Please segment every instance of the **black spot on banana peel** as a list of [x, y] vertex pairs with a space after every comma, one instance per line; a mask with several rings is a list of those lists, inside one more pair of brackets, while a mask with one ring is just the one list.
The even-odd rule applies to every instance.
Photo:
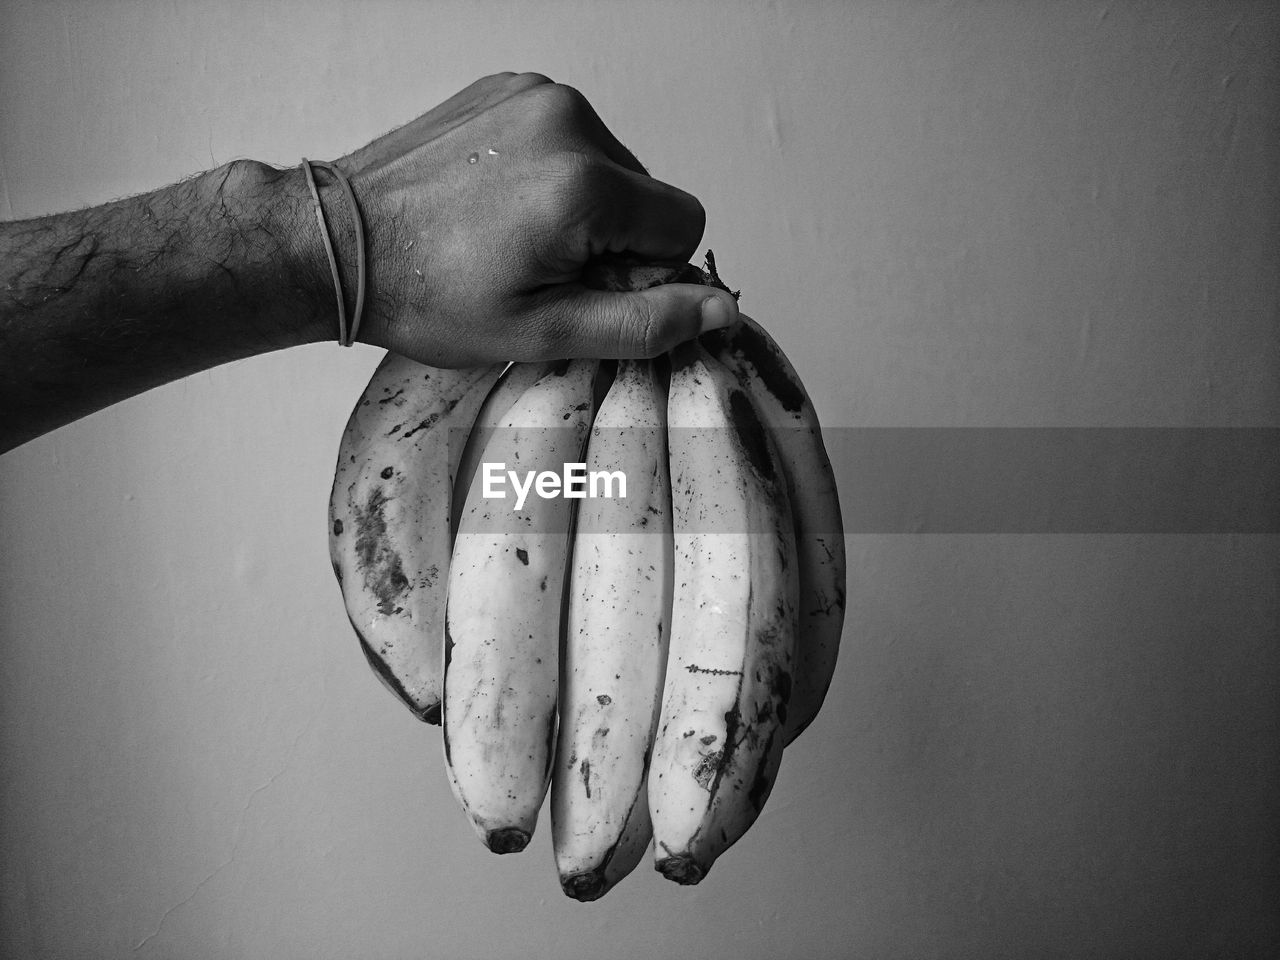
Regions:
[[767, 447], [767, 433], [748, 397], [742, 390], [734, 390], [729, 394], [730, 414], [740, 441], [753, 467], [760, 476], [769, 481], [776, 480], [772, 457]]
[[771, 346], [746, 324], [742, 323], [729, 328], [714, 330], [702, 335], [699, 339], [713, 355], [720, 352], [736, 353], [753, 366], [768, 389], [789, 413], [798, 413], [803, 407], [807, 398], [803, 387], [797, 383]]
[[763, 751], [748, 793], [748, 798], [757, 814], [762, 810], [773, 786], [770, 766], [766, 759], [770, 756], [775, 735], [780, 730], [776, 729], [770, 733]]
[[776, 712], [780, 720], [785, 726], [787, 718], [787, 709], [790, 702], [792, 687], [792, 680], [791, 673], [786, 671], [780, 671], [775, 674], [772, 690], [777, 702]]
[[[742, 738], [737, 736], [743, 724], [741, 710], [736, 703], [725, 715], [724, 747], [719, 753], [719, 762], [716, 767], [714, 779], [708, 788], [714, 794], [718, 788], [721, 780], [728, 767], [737, 760], [736, 750], [742, 743]], [[741, 678], [738, 685], [741, 686]]]
[[719, 750], [704, 754], [692, 771], [692, 775], [696, 782], [704, 789], [711, 791], [724, 766], [726, 750]]
[[396, 600], [410, 587], [399, 556], [390, 543], [384, 511], [387, 500], [381, 486], [371, 490], [365, 504], [355, 508], [356, 538], [355, 547], [358, 567], [363, 575], [366, 588], [377, 597], [380, 612], [389, 616], [396, 612]]

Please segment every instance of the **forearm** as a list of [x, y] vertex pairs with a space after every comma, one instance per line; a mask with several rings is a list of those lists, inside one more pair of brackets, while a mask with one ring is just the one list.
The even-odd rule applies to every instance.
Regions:
[[161, 190], [86, 210], [37, 219], [0, 224], [0, 428], [0, 451], [136, 393], [224, 362], [336, 335], [333, 296], [309, 195], [300, 170], [280, 171], [248, 161], [237, 161]]

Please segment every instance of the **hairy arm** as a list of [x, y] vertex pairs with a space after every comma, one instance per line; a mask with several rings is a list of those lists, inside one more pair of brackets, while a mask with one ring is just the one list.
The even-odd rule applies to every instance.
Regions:
[[[703, 232], [704, 212], [696, 197], [649, 177], [578, 92], [538, 74], [503, 73], [482, 78], [420, 117], [334, 162], [354, 189], [366, 238], [367, 294], [359, 339], [435, 366], [464, 367], [503, 360], [654, 356], [708, 329], [736, 320], [737, 305], [729, 292], [686, 282], [631, 292], [599, 292], [581, 282], [588, 263], [607, 254], [678, 263], [691, 257]], [[220, 363], [338, 335], [334, 289], [303, 171], [240, 160], [155, 192], [81, 211], [0, 226], [0, 452], [124, 398]], [[354, 310], [357, 266], [354, 215], [335, 179], [317, 171], [321, 199], [334, 242], [349, 317]]]
[[0, 224], [0, 410], [0, 452], [117, 401], [216, 364], [331, 336], [335, 307], [309, 195], [301, 170], [281, 171], [250, 161], [237, 161], [154, 192], [81, 211]]

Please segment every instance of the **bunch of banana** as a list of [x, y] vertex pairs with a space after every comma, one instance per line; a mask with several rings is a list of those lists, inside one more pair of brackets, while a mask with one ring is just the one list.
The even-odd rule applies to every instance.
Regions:
[[[500, 854], [526, 848], [549, 788], [553, 851], [565, 894], [584, 901], [602, 897], [637, 866], [652, 843], [656, 869], [678, 883], [696, 883], [757, 818], [777, 776], [783, 749], [811, 723], [826, 695], [838, 655], [845, 606], [845, 556], [837, 489], [813, 405], [786, 355], [760, 325], [746, 316], [735, 328], [709, 333], [654, 361], [520, 363], [466, 371], [437, 371], [388, 354], [370, 382], [344, 434], [331, 506], [331, 550], [349, 615], [379, 676], [421, 718], [442, 723], [445, 763], [455, 796], [484, 845]], [[487, 487], [495, 472], [556, 473], [571, 462], [626, 486], [625, 496], [526, 496], [519, 509]], [[720, 283], [709, 252], [707, 267], [611, 260], [594, 264], [582, 281], [598, 289], [628, 291], [668, 282]]]

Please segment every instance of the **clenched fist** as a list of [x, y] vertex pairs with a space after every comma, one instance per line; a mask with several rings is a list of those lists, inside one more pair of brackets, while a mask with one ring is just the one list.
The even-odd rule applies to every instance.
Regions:
[[[625, 253], [652, 260], [687, 260], [694, 254], [704, 228], [704, 211], [694, 196], [649, 177], [636, 159], [613, 136], [580, 93], [537, 74], [503, 74], [483, 78], [418, 119], [336, 162], [349, 177], [364, 211], [369, 238], [371, 310], [363, 339], [436, 365], [460, 366], [501, 359], [525, 360], [577, 356], [620, 357], [653, 356], [737, 315], [732, 296], [700, 286], [674, 285], [631, 294], [594, 292], [578, 283], [585, 263], [603, 253]], [[342, 209], [337, 196], [325, 209]]]

